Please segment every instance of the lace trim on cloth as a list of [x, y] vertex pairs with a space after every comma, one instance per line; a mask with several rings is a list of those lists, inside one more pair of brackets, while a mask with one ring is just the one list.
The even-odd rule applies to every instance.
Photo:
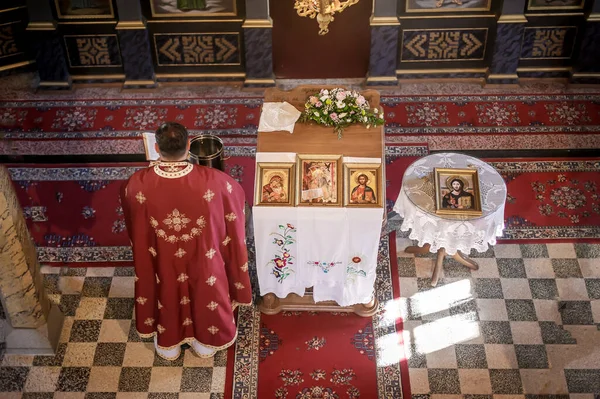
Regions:
[[183, 177], [190, 173], [193, 169], [193, 165], [187, 162], [183, 161], [184, 162], [162, 162], [156, 163], [153, 167], [155, 173], [160, 176], [166, 178], [171, 179], [175, 179]]
[[[227, 348], [231, 346], [236, 340], [238, 336], [238, 333], [236, 329], [236, 333], [233, 339], [227, 343], [218, 347], [203, 343], [199, 341], [194, 337], [189, 337], [182, 340], [177, 344], [169, 347], [164, 347], [160, 345], [156, 344], [159, 349], [167, 351], [171, 350], [185, 344], [190, 344], [195, 341], [199, 344], [212, 349], [219, 351]], [[140, 337], [145, 339], [149, 338], [153, 338], [157, 333], [155, 332], [147, 334], [140, 333], [136, 328], [136, 331]], [[190, 347], [194, 352], [198, 356], [204, 358], [209, 358], [214, 356], [214, 354], [208, 355], [204, 355], [197, 352], [191, 344]], [[156, 351], [157, 355], [162, 358], [169, 361], [176, 360], [179, 356], [171, 358], [163, 356], [159, 351]]]

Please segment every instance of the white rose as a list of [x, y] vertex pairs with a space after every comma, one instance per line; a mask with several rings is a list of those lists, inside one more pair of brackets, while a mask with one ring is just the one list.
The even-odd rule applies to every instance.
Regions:
[[314, 114], [316, 116], [320, 116], [319, 112], [315, 111]]
[[342, 113], [338, 116], [341, 118], [343, 118], [348, 114], [346, 113]]

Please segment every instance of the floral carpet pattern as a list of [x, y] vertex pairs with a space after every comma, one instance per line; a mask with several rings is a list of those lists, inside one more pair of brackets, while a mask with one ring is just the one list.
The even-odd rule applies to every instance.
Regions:
[[[263, 315], [256, 308], [240, 307], [238, 317], [238, 338], [235, 346], [229, 349], [226, 387], [234, 387], [230, 396], [228, 388], [225, 392], [225, 399], [242, 399], [255, 392], [259, 398], [292, 399], [317, 399], [402, 398], [409, 389], [408, 382], [404, 383], [401, 368], [407, 372], [403, 347], [401, 343], [401, 325], [397, 324], [396, 312], [390, 312], [394, 300], [399, 294], [399, 286], [392, 286], [392, 281], [398, 281], [396, 261], [390, 258], [391, 240], [395, 240], [395, 235], [382, 237], [379, 249], [376, 286], [376, 294], [381, 308], [371, 319], [345, 313], [287, 312], [269, 316]], [[318, 331], [309, 326], [319, 325]]]
[[[0, 102], [0, 132], [4, 140], [0, 141], [0, 155], [134, 154], [142, 154], [144, 150], [141, 133], [154, 130], [165, 120], [177, 121], [185, 125], [195, 134], [217, 134], [228, 144], [255, 144], [262, 102], [262, 97], [241, 97], [157, 99], [139, 98], [74, 100], [36, 100]], [[382, 96], [381, 100], [386, 120], [385, 131], [387, 143], [427, 143], [431, 150], [481, 149], [600, 148], [600, 99], [599, 94], [574, 93], [570, 94], [488, 95]]]

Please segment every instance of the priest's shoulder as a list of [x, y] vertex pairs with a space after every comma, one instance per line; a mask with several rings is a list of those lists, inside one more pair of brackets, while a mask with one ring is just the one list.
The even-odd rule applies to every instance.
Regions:
[[237, 181], [227, 173], [215, 168], [212, 168], [200, 165], [195, 165], [197, 171], [201, 173], [209, 179], [213, 179], [223, 181], [229, 182], [232, 186], [238, 186], [241, 190], [241, 187]]

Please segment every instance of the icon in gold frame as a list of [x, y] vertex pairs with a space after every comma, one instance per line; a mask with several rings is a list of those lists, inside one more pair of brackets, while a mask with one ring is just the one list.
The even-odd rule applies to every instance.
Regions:
[[257, 163], [255, 185], [255, 205], [262, 206], [294, 206], [295, 168], [295, 163]]
[[342, 155], [313, 155], [297, 154], [297, 166], [296, 205], [301, 206], [341, 206], [342, 202], [342, 182], [341, 175]]
[[445, 215], [481, 216], [482, 212], [478, 173], [476, 169], [434, 168], [436, 207], [436, 214]]
[[382, 207], [383, 205], [381, 181], [382, 183], [382, 173], [381, 164], [350, 163], [344, 165], [344, 206], [351, 207]]

